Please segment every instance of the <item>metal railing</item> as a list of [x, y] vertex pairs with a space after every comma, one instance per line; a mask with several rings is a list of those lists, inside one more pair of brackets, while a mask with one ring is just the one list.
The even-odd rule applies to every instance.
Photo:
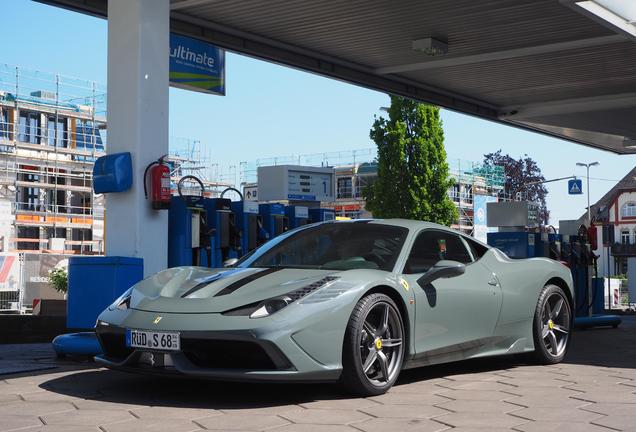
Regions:
[[0, 291], [0, 313], [4, 313], [11, 312], [16, 313], [21, 310], [21, 301], [20, 303], [21, 291], [19, 290], [7, 290], [5, 291]]
[[[2, 100], [0, 97], [0, 152], [13, 153], [20, 149], [27, 151], [39, 151], [59, 154], [60, 159], [71, 160], [83, 160], [89, 157], [93, 159], [104, 153], [106, 144], [105, 123], [93, 123], [89, 121], [78, 120], [73, 117], [67, 117], [85, 123], [73, 131], [66, 124], [62, 131], [50, 127], [50, 123], [60, 124], [60, 120], [54, 121], [45, 116], [46, 124], [42, 124], [41, 113], [29, 110], [29, 115], [33, 115], [35, 118], [31, 126], [24, 117], [20, 117], [20, 121], [16, 122], [2, 121], [8, 114], [9, 107], [1, 105]], [[18, 106], [16, 108], [21, 112], [25, 111]], [[67, 118], [63, 118], [65, 124]]]
[[614, 243], [610, 245], [611, 254], [615, 256], [636, 256], [636, 244], [626, 243]]
[[357, 186], [338, 186], [336, 193], [336, 199], [359, 199], [363, 197], [363, 192], [364, 186], [355, 185]]
[[89, 206], [78, 206], [59, 204], [51, 204], [43, 202], [21, 202], [17, 201], [12, 203], [14, 214], [33, 214], [38, 213], [44, 216], [60, 215], [62, 217], [85, 216], [91, 217], [93, 214], [93, 209]]

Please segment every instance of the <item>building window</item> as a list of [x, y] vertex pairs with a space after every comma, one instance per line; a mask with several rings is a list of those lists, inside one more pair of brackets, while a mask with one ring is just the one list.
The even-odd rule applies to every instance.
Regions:
[[25, 143], [40, 144], [40, 127], [39, 114], [35, 113], [25, 112], [20, 112], [18, 126], [18, 140]]
[[91, 151], [104, 151], [104, 146], [100, 131], [97, 126], [90, 121], [77, 120], [76, 135], [76, 148]]
[[472, 185], [468, 185], [467, 184], [460, 186], [460, 197], [462, 201], [472, 202]]
[[459, 202], [460, 198], [460, 185], [458, 184], [454, 184], [449, 188], [448, 193], [449, 196], [453, 202]]
[[622, 231], [621, 232], [621, 243], [624, 244], [629, 244], [631, 243], [630, 238], [630, 233], [628, 230], [624, 230]]
[[352, 178], [350, 177], [337, 178], [337, 183], [338, 189], [337, 198], [353, 198], [352, 183]]
[[631, 202], [624, 204], [621, 210], [621, 216], [624, 217], [636, 217], [636, 203], [632, 202]]
[[17, 249], [20, 250], [40, 250], [40, 240], [39, 242], [40, 235], [40, 231], [38, 227], [31, 227], [21, 226], [17, 228], [17, 238], [18, 236]]
[[[36, 211], [40, 211], [40, 189], [36, 187], [28, 187], [24, 186], [18, 188], [18, 199], [17, 208], [21, 210]], [[36, 184], [39, 182], [39, 175], [28, 173], [20, 173], [20, 180], [24, 182], [28, 182]], [[21, 169], [26, 170], [30, 169], [32, 167], [21, 166]]]
[[50, 146], [67, 147], [67, 136], [66, 119], [57, 117], [57, 122], [54, 116], [48, 117], [47, 126], [47, 144]]
[[8, 138], [9, 134], [10, 126], [8, 122], [8, 114], [7, 110], [0, 107], [0, 138]]

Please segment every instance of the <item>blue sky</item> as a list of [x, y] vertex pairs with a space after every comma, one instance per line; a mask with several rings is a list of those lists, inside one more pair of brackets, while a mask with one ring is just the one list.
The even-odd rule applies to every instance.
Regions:
[[[197, 139], [210, 148], [214, 159], [221, 167], [266, 157], [368, 148], [374, 146], [368, 136], [374, 113], [379, 115], [379, 107], [388, 105], [388, 95], [314, 75], [229, 53], [227, 59], [227, 96], [221, 97], [170, 89], [170, 135]], [[0, 1], [0, 15], [4, 24], [0, 27], [0, 40], [4, 41], [0, 62], [13, 65], [106, 83], [107, 21], [24, 0]], [[501, 149], [515, 157], [528, 155], [537, 161], [547, 179], [572, 175], [585, 176], [585, 169], [574, 166], [576, 162], [599, 161], [601, 165], [592, 169], [591, 196], [592, 203], [613, 186], [613, 181], [621, 178], [636, 164], [636, 156], [620, 156], [444, 110], [443, 115], [447, 152], [450, 158], [480, 161], [485, 153]], [[585, 210], [586, 197], [567, 195], [566, 182], [549, 183], [548, 206], [552, 213], [551, 223], [556, 224], [559, 220], [579, 217]]]

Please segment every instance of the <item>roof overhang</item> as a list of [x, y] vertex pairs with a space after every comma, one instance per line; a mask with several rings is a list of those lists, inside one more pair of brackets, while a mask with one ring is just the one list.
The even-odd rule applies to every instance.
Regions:
[[[636, 49], [636, 37], [630, 33], [630, 23], [619, 16], [590, 12], [594, 7], [617, 0], [491, 0], [487, 2], [434, 0], [381, 1], [371, 2], [361, 0], [308, 2], [303, 0], [237, 2], [218, 0], [171, 0], [171, 31], [205, 40], [229, 50], [388, 93], [409, 97], [482, 118], [538, 132], [621, 154], [636, 153]], [[101, 17], [107, 17], [107, 0], [39, 0], [46, 3]], [[447, 53], [433, 56], [414, 48], [414, 42], [432, 38], [447, 45]]]

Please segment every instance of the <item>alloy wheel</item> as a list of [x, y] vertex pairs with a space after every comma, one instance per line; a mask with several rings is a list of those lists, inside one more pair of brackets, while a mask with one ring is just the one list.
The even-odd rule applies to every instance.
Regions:
[[380, 387], [391, 381], [400, 371], [403, 348], [403, 331], [400, 317], [398, 311], [387, 302], [378, 302], [368, 312], [364, 318], [360, 341], [362, 371], [371, 384]]
[[544, 304], [541, 316], [541, 338], [548, 353], [554, 357], [558, 357], [562, 355], [567, 347], [570, 332], [571, 316], [570, 306], [568, 302], [561, 293], [554, 292], [547, 297]]

